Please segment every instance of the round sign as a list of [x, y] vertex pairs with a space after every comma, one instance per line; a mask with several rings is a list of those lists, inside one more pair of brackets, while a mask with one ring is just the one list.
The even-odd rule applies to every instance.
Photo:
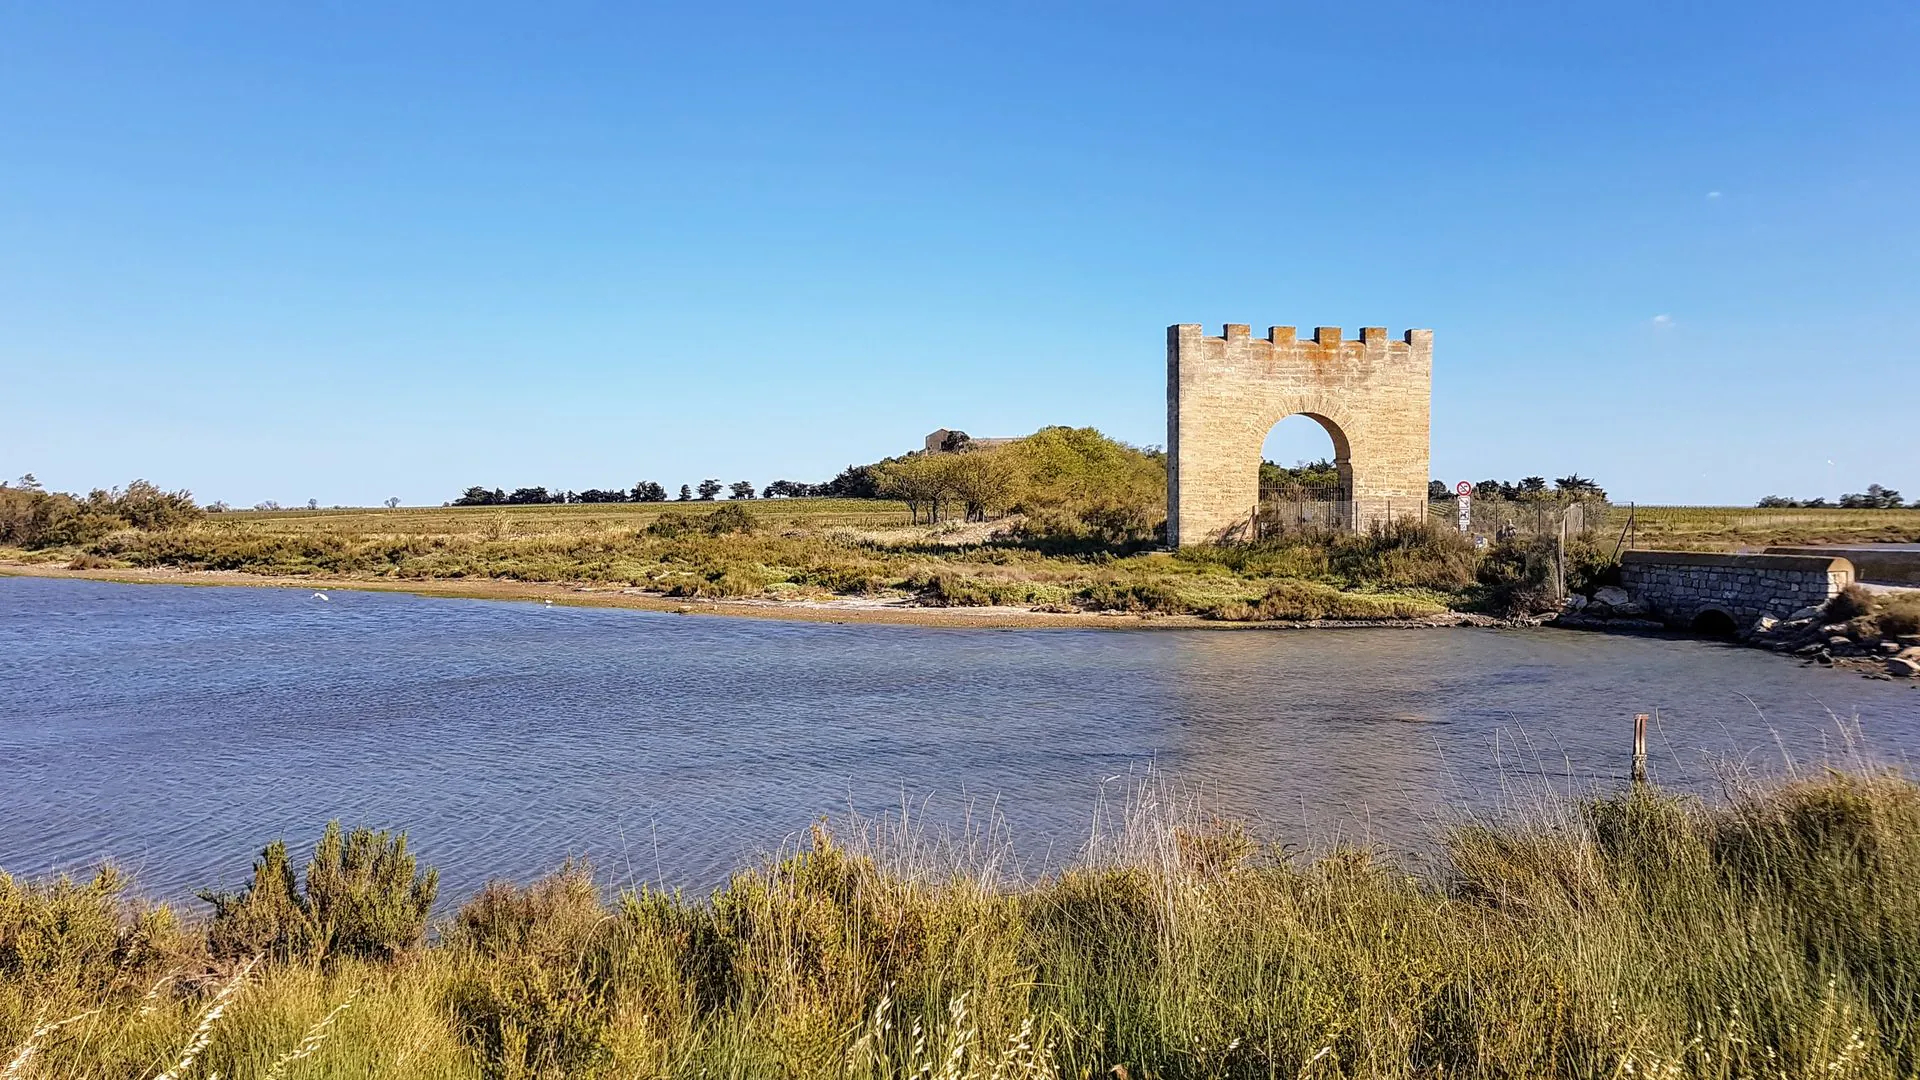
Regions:
[[1467, 496], [1471, 494], [1474, 486], [1469, 482], [1462, 481], [1457, 484], [1455, 491], [1458, 495]]

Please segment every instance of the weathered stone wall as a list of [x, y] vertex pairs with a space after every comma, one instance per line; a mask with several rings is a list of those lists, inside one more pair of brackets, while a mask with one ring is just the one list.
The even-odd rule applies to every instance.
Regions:
[[1354, 523], [1360, 527], [1392, 517], [1423, 516], [1427, 513], [1432, 331], [1408, 330], [1401, 341], [1390, 340], [1384, 328], [1364, 328], [1358, 341], [1342, 340], [1340, 328], [1318, 327], [1311, 341], [1296, 340], [1294, 327], [1271, 327], [1265, 340], [1252, 339], [1248, 325], [1227, 324], [1222, 337], [1208, 337], [1200, 325], [1181, 324], [1168, 329], [1168, 471], [1169, 541], [1174, 545], [1209, 543], [1232, 537], [1250, 524], [1259, 497], [1258, 472], [1262, 445], [1274, 423], [1297, 413], [1314, 418], [1332, 437], [1339, 474], [1352, 499]]
[[1622, 557], [1622, 583], [1629, 593], [1652, 613], [1670, 624], [1688, 626], [1710, 610], [1724, 613], [1744, 632], [1763, 615], [1781, 619], [1804, 607], [1821, 605], [1854, 580], [1854, 566], [1842, 557], [1784, 555], [1735, 555], [1657, 551], [1628, 551]]

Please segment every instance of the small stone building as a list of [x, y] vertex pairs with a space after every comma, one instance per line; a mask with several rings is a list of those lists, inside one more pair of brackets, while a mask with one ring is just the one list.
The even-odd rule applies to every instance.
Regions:
[[925, 438], [924, 451], [928, 453], [951, 453], [966, 449], [984, 449], [1019, 441], [1014, 438], [974, 438], [963, 430], [942, 428], [929, 433]]

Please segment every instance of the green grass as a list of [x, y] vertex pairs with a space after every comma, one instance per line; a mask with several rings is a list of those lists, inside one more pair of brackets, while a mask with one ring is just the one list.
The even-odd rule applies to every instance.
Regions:
[[0, 877], [0, 1074], [8, 1078], [155, 1076], [189, 1056], [175, 1078], [689, 1076], [764, 1077], [1901, 1077], [1920, 1071], [1920, 788], [1895, 773], [1833, 772], [1736, 792], [1718, 807], [1648, 789], [1558, 806], [1527, 822], [1469, 823], [1446, 834], [1437, 863], [1419, 872], [1359, 849], [1305, 856], [1163, 798], [1138, 804], [1073, 867], [1036, 881], [1005, 881], [991, 860], [956, 866], [860, 832], [841, 842], [819, 829], [805, 851], [735, 878], [705, 901], [649, 891], [606, 899], [578, 865], [530, 885], [493, 884], [442, 925], [432, 942], [381, 960], [352, 954], [215, 961], [201, 929], [125, 900], [120, 879], [26, 884]]

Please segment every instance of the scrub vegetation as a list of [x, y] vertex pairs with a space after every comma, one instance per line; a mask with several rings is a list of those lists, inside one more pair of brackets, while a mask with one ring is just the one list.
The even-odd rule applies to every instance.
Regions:
[[1147, 791], [1066, 870], [1018, 881], [990, 854], [955, 863], [927, 854], [941, 848], [869, 826], [838, 838], [820, 826], [802, 851], [739, 874], [706, 899], [648, 890], [608, 896], [578, 863], [529, 884], [496, 882], [430, 924], [434, 882], [395, 836], [329, 828], [302, 875], [269, 845], [245, 890], [190, 918], [131, 899], [126, 878], [107, 868], [89, 880], [18, 881], [0, 874], [0, 1074], [9, 1079], [164, 1076], [176, 1080], [348, 1077], [1412, 1077], [1904, 1077], [1920, 1071], [1920, 791], [1898, 774], [1860, 768], [1735, 788], [1714, 805], [1644, 787], [1451, 829], [1419, 869], [1355, 848], [1305, 854]]
[[[1463, 610], [1520, 616], [1552, 607], [1549, 569], [1558, 560], [1524, 535], [1505, 536], [1477, 550], [1450, 527], [1453, 510], [1358, 533], [1310, 527], [1281, 528], [1255, 543], [1212, 549], [1158, 550], [1164, 540], [1165, 466], [1161, 455], [1112, 441], [1091, 429], [1050, 428], [1013, 443], [955, 453], [913, 455], [849, 469], [827, 485], [769, 484], [768, 492], [832, 489], [870, 493], [872, 498], [767, 497], [660, 501], [661, 485], [643, 481], [630, 492], [594, 490], [594, 500], [542, 504], [520, 490], [463, 495], [468, 504], [425, 509], [201, 511], [186, 492], [167, 493], [143, 482], [82, 498], [0, 484], [0, 558], [89, 569], [218, 571], [331, 580], [535, 582], [681, 598], [778, 601], [885, 600], [937, 607], [1014, 606], [1060, 612], [1106, 611], [1196, 615], [1225, 620], [1403, 619]], [[1530, 512], [1564, 497], [1583, 499], [1591, 529], [1569, 545], [1566, 585], [1579, 590], [1605, 580], [1620, 544], [1708, 549], [1744, 544], [1849, 539], [1920, 539], [1920, 510], [1636, 509], [1632, 526], [1573, 479], [1512, 486]], [[1323, 463], [1277, 473], [1303, 483], [1331, 470]]]

